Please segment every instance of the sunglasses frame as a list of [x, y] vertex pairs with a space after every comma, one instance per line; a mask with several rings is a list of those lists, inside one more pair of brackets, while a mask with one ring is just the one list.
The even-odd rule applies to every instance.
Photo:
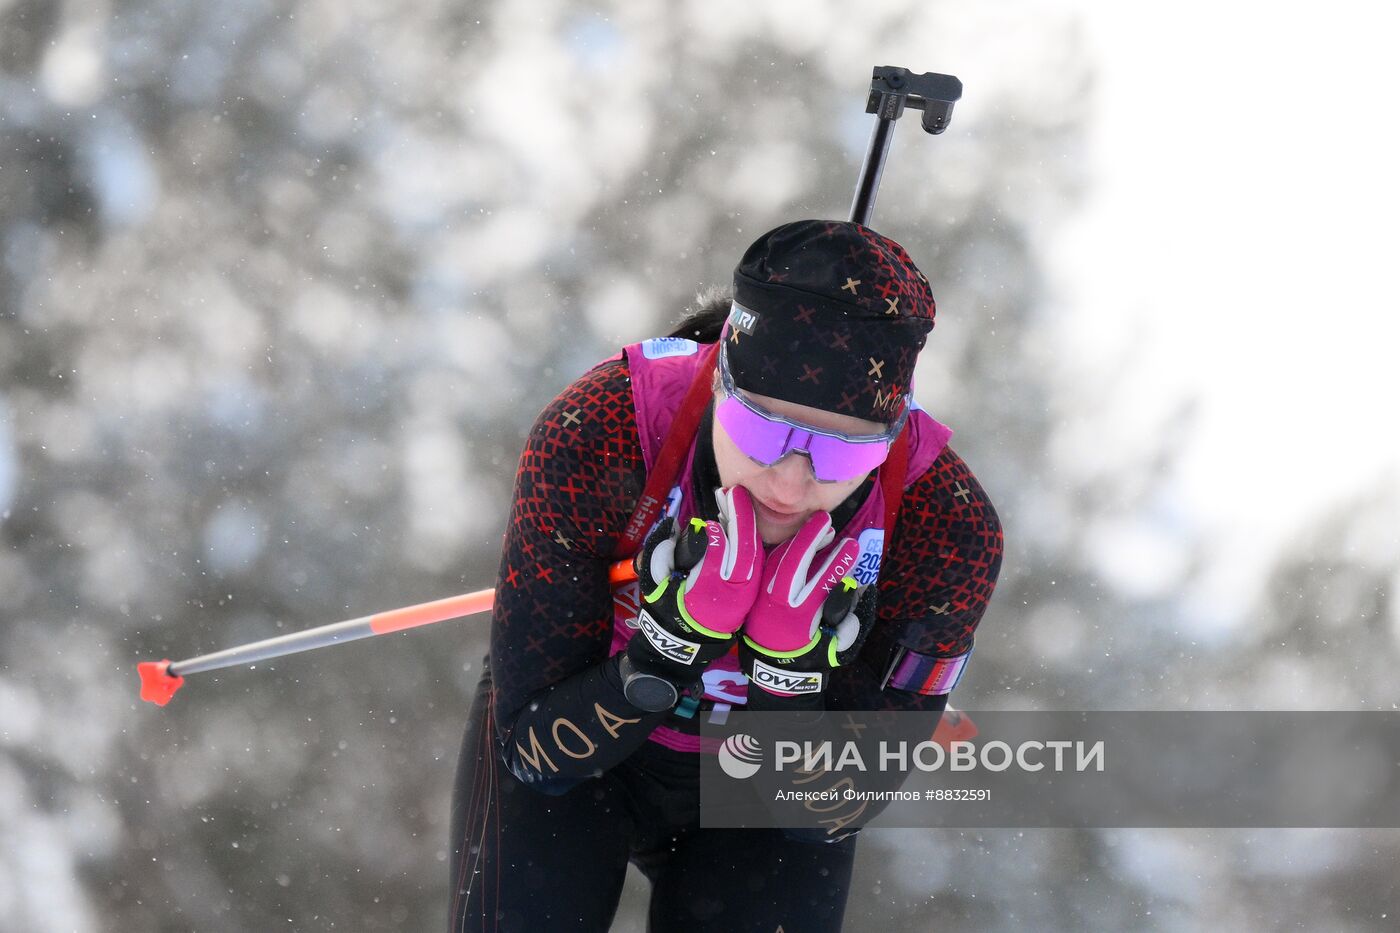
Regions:
[[[816, 427], [801, 421], [776, 414], [750, 398], [736, 385], [729, 367], [727, 355], [727, 345], [720, 350], [718, 368], [721, 379], [721, 386], [726, 396], [739, 402], [746, 410], [771, 423], [783, 425], [792, 431], [829, 438], [849, 444], [865, 444], [884, 443], [886, 447], [886, 456], [908, 420], [913, 408], [911, 394], [903, 394], [903, 408], [897, 420], [891, 424], [887, 431], [877, 434], [854, 434]], [[765, 467], [774, 466], [793, 453], [804, 453], [811, 462], [811, 451], [801, 447], [786, 446], [782, 456], [768, 464], [740, 449], [751, 461]], [[816, 466], [812, 464], [813, 474], [817, 482], [829, 484], [845, 482], [855, 478], [826, 480], [816, 476]]]

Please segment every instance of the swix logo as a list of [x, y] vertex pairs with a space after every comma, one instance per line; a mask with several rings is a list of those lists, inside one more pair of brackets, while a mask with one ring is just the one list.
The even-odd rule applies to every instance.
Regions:
[[662, 629], [646, 610], [641, 610], [638, 619], [641, 630], [656, 650], [664, 657], [683, 664], [692, 664], [698, 652], [699, 644], [681, 639]]
[[758, 314], [742, 306], [736, 301], [732, 303], [732, 307], [728, 320], [729, 325], [735, 329], [749, 335], [753, 335], [753, 330], [758, 320]]
[[823, 687], [824, 675], [820, 672], [788, 672], [775, 668], [755, 659], [751, 679], [774, 692], [792, 695], [820, 692]]

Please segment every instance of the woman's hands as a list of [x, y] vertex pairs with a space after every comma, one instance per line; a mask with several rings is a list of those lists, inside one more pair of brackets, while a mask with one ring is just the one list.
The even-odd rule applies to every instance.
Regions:
[[[833, 541], [835, 535], [828, 512], [814, 513], [793, 538], [776, 548], [766, 559], [763, 585], [743, 629], [743, 637], [739, 650], [742, 670], [750, 680], [749, 708], [818, 708], [831, 671], [849, 660], [858, 651], [862, 634], [875, 617], [874, 587], [859, 588], [851, 573], [860, 550], [855, 539], [845, 537], [814, 572], [811, 568], [819, 552]], [[787, 698], [771, 703], [768, 698]]]
[[761, 708], [810, 708], [819, 706], [831, 672], [854, 656], [875, 615], [875, 587], [858, 588], [850, 573], [860, 550], [855, 539], [844, 538], [813, 571], [815, 558], [835, 537], [828, 512], [815, 512], [794, 537], [764, 557], [752, 502], [744, 487], [715, 490], [720, 522], [692, 519], [678, 531], [674, 519], [665, 519], [647, 540], [637, 560], [642, 599], [637, 632], [630, 641], [619, 667], [627, 700], [641, 709], [655, 711], [675, 706], [683, 689], [699, 681], [708, 665], [728, 651], [741, 627], [740, 668], [757, 690], [750, 690], [749, 706]]
[[700, 680], [705, 668], [728, 650], [754, 602], [760, 587], [763, 553], [751, 498], [744, 487], [715, 490], [720, 522], [693, 519], [677, 533], [673, 519], [665, 519], [649, 537], [638, 557], [638, 576], [643, 602], [638, 618], [639, 631], [629, 642], [621, 671], [628, 701], [645, 710], [662, 710], [678, 702], [680, 688]]

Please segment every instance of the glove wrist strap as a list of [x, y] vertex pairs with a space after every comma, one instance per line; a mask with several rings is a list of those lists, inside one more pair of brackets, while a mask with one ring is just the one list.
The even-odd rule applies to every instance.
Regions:
[[809, 652], [817, 645], [823, 635], [819, 631], [809, 642], [799, 648], [787, 651], [782, 651], [771, 649], [759, 644], [747, 635], [743, 636], [744, 642], [753, 650], [770, 658], [783, 659], [796, 658]]

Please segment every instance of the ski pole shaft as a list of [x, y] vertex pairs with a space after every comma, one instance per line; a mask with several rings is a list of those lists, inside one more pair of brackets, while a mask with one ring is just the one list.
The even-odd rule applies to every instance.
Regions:
[[[494, 606], [495, 590], [486, 589], [404, 607], [271, 638], [179, 661], [142, 662], [137, 666], [142, 682], [141, 698], [163, 707], [183, 683], [184, 676], [243, 664], [247, 664], [399, 631], [488, 611]], [[636, 578], [630, 562], [623, 561], [613, 565], [609, 573], [610, 582], [616, 586]]]
[[470, 615], [490, 610], [494, 602], [494, 590], [487, 589], [326, 625], [303, 631], [275, 637], [173, 663], [168, 668], [169, 675], [176, 676], [206, 672], [240, 664], [252, 663], [319, 648]]

